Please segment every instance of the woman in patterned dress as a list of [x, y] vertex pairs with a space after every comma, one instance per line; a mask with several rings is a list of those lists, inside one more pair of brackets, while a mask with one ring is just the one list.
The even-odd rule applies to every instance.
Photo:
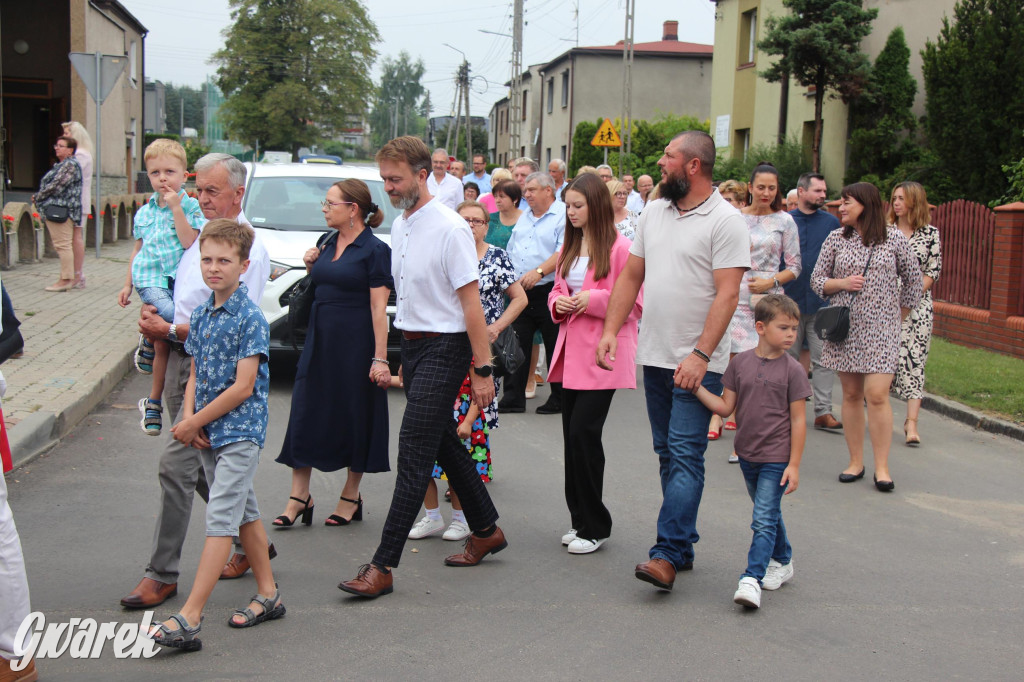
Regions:
[[847, 338], [840, 342], [824, 341], [820, 364], [838, 372], [843, 391], [842, 413], [850, 460], [838, 479], [849, 484], [865, 476], [864, 451], [865, 399], [867, 406], [867, 421], [874, 457], [874, 484], [880, 492], [890, 492], [894, 487], [888, 464], [893, 422], [889, 391], [899, 358], [901, 322], [920, 301], [922, 294], [922, 272], [904, 236], [894, 227], [887, 228], [878, 190], [874, 185], [862, 182], [843, 187], [839, 212], [842, 229], [833, 231], [824, 242], [811, 279], [811, 288], [821, 297], [832, 297], [828, 304], [850, 306], [850, 328]]
[[[799, 276], [802, 265], [797, 224], [784, 209], [777, 168], [767, 163], [762, 163], [755, 168], [748, 186], [749, 198], [746, 206], [740, 209], [749, 231], [751, 246], [751, 268], [740, 285], [739, 300], [729, 327], [731, 342], [731, 356], [754, 348], [758, 343], [753, 310], [758, 300], [768, 293], [784, 294], [782, 286]], [[721, 431], [721, 417], [715, 415], [709, 428], [709, 438], [718, 439]], [[729, 430], [736, 429], [733, 415], [725, 425]], [[734, 452], [729, 458], [729, 462], [739, 462]], [[787, 267], [780, 271], [779, 266], [783, 261]]]
[[898, 228], [907, 240], [920, 265], [923, 281], [923, 294], [919, 303], [904, 320], [902, 325], [900, 354], [893, 385], [895, 392], [907, 402], [907, 414], [904, 424], [905, 441], [908, 446], [916, 446], [921, 442], [917, 427], [925, 380], [924, 371], [929, 351], [933, 325], [933, 308], [931, 290], [941, 271], [941, 248], [939, 230], [930, 224], [930, 210], [925, 190], [918, 182], [903, 182], [893, 190], [887, 221]]
[[634, 238], [639, 217], [637, 213], [627, 208], [629, 190], [625, 184], [614, 179], [605, 184], [611, 196], [614, 215], [615, 226], [618, 232], [632, 241]]
[[[466, 201], [458, 206], [458, 212], [468, 223], [473, 233], [479, 262], [479, 291], [490, 342], [494, 342], [502, 331], [509, 326], [527, 305], [526, 293], [517, 279], [511, 261], [505, 251], [484, 241], [488, 231], [489, 216], [486, 207], [475, 201]], [[458, 432], [474, 461], [483, 481], [488, 483], [493, 476], [489, 436], [498, 426], [497, 396], [500, 391], [500, 378], [495, 377], [495, 398], [482, 414], [472, 402], [469, 385], [469, 373], [472, 369], [467, 367], [467, 376], [455, 401], [453, 415], [459, 425]], [[425, 516], [410, 530], [409, 539], [420, 539], [435, 535], [444, 530], [443, 539], [455, 541], [464, 539], [471, 533], [455, 490], [451, 488], [452, 522], [446, 531], [440, 513], [437, 484], [432, 478], [424, 498]], [[433, 479], [444, 478], [443, 470], [435, 463]], [[507, 308], [504, 303], [506, 294], [509, 299]]]

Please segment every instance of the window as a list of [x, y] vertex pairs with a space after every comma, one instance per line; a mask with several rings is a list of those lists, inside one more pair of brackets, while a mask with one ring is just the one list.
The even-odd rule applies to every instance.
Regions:
[[130, 122], [130, 152], [132, 160], [137, 160], [137, 148], [138, 130], [137, 119], [131, 117]]
[[523, 90], [522, 95], [522, 111], [521, 120], [527, 120], [527, 112], [528, 90]]
[[735, 147], [733, 157], [745, 160], [750, 146], [750, 128], [746, 129], [739, 129], [735, 131]]
[[554, 87], [554, 77], [548, 79], [547, 84], [547, 113], [552, 113], [553, 109]]
[[550, 164], [552, 157], [551, 148], [546, 148], [546, 164]]
[[137, 43], [133, 39], [130, 43], [129, 54], [128, 53], [129, 61], [129, 76], [133, 82], [138, 83], [137, 54]]
[[564, 161], [567, 159], [567, 146], [562, 144], [561, 148], [560, 157], [558, 157]]
[[562, 72], [561, 106], [564, 108], [568, 106], [569, 96], [569, 71], [568, 69]]
[[739, 48], [738, 60], [741, 66], [755, 63], [757, 36], [757, 9], [752, 9], [742, 14], [740, 25]]

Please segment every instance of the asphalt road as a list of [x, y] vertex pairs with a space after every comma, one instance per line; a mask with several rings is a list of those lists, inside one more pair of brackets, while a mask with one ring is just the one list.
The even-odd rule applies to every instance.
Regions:
[[[503, 415], [494, 442], [495, 481], [489, 485], [510, 547], [470, 570], [445, 567], [442, 559], [460, 546], [437, 538], [408, 543], [391, 595], [367, 602], [347, 596], [334, 587], [372, 557], [390, 500], [395, 474], [368, 475], [364, 480], [365, 520], [345, 528], [325, 528], [345, 473], [314, 474], [312, 490], [316, 504], [314, 526], [269, 532], [281, 555], [272, 562], [289, 614], [250, 630], [231, 630], [225, 620], [255, 591], [251, 577], [220, 583], [207, 607], [201, 653], [164, 652], [149, 660], [115, 660], [109, 645], [100, 660], [39, 660], [45, 680], [423, 679], [568, 680], [680, 679], [901, 680], [1022, 679], [1024, 487], [1024, 445], [924, 413], [921, 419], [922, 449], [906, 449], [899, 433], [893, 452], [894, 494], [876, 493], [869, 479], [843, 486], [835, 480], [846, 461], [845, 442], [837, 435], [810, 430], [799, 491], [785, 499], [784, 512], [794, 550], [795, 578], [778, 592], [765, 592], [761, 610], [747, 613], [731, 601], [749, 544], [750, 506], [738, 467], [726, 462], [732, 436], [710, 445], [694, 572], [680, 575], [671, 594], [634, 579], [633, 569], [653, 542], [661, 495], [641, 391], [619, 391], [606, 428], [606, 497], [615, 523], [610, 541], [594, 555], [568, 556], [558, 539], [569, 526], [562, 493], [561, 428], [558, 416]], [[156, 468], [161, 442], [140, 432], [135, 404], [148, 385], [145, 377], [131, 376], [59, 446], [7, 479], [27, 559], [33, 606], [54, 623], [85, 616], [102, 621], [137, 622], [142, 615], [121, 609], [117, 601], [137, 584], [148, 558], [158, 494]], [[271, 425], [255, 487], [267, 523], [282, 510], [289, 488], [289, 470], [273, 461], [283, 440], [292, 386], [286, 361], [272, 365]], [[198, 502], [184, 552], [179, 596], [155, 610], [164, 619], [184, 603], [203, 542], [203, 504]], [[392, 391], [392, 463], [404, 398]], [[543, 388], [531, 409], [547, 398]], [[904, 406], [895, 402], [898, 425]]]

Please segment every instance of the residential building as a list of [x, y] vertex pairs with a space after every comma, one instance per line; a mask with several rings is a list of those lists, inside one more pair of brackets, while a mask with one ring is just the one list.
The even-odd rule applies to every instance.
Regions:
[[166, 132], [166, 87], [161, 81], [154, 81], [146, 79], [144, 87], [144, 132], [160, 134]]
[[[530, 156], [544, 165], [554, 158], [569, 159], [572, 152], [572, 136], [578, 123], [606, 118], [614, 119], [623, 115], [623, 45], [621, 41], [614, 45], [572, 48], [549, 62], [533, 66], [523, 74], [523, 102], [519, 156]], [[631, 115], [633, 119], [652, 119], [663, 114], [688, 115], [707, 120], [711, 107], [712, 46], [678, 41], [678, 21], [665, 21], [661, 40], [650, 42], [635, 42], [633, 48]], [[510, 153], [508, 135], [508, 97], [498, 101], [492, 108], [491, 154], [497, 163], [505, 163]]]
[[0, 40], [2, 55], [2, 124], [8, 133], [2, 151], [4, 166], [9, 174], [10, 190], [32, 192], [53, 162], [52, 141], [61, 134], [61, 122], [75, 119], [85, 126], [95, 142], [97, 138], [96, 105], [67, 57], [70, 52], [100, 53], [126, 56], [129, 63], [102, 106], [101, 193], [129, 192], [133, 169], [141, 168], [144, 100], [144, 40], [148, 30], [117, 0], [35, 0], [31, 2], [4, 2]]
[[[776, 143], [779, 131], [781, 84], [766, 81], [757, 74], [767, 68], [769, 57], [755, 47], [762, 38], [765, 17], [786, 12], [781, 0], [709, 0], [716, 5], [715, 51], [711, 98], [711, 128], [719, 148], [728, 148], [733, 156], [743, 156], [752, 145]], [[860, 47], [873, 61], [882, 49], [893, 27], [902, 26], [910, 49], [910, 72], [919, 84], [913, 111], [923, 116], [925, 95], [920, 52], [928, 40], [935, 40], [941, 28], [943, 16], [952, 17], [955, 0], [864, 0], [863, 7], [879, 9], [871, 34], [863, 40]], [[826, 98], [822, 117], [821, 170], [833, 191], [842, 185], [847, 165], [848, 107], [838, 99]], [[792, 81], [787, 99], [786, 136], [801, 141], [810, 159], [814, 128], [814, 91]]]

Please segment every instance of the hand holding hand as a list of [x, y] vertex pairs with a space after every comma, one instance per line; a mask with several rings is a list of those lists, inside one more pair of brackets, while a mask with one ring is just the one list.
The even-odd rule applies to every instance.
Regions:
[[696, 390], [700, 385], [707, 370], [708, 364], [704, 360], [693, 354], [690, 354], [678, 365], [674, 373], [674, 383], [680, 388], [691, 392]]
[[180, 422], [172, 426], [171, 431], [174, 439], [188, 446], [196, 447], [192, 444], [201, 436], [205, 439], [205, 435], [201, 433], [201, 427], [194, 422], [193, 416], [190, 415], [181, 420]]
[[457, 434], [460, 439], [465, 440], [470, 438], [472, 433], [472, 423], [470, 419], [466, 418], [457, 426]]
[[390, 387], [391, 381], [391, 375], [389, 366], [382, 363], [371, 362], [371, 366], [369, 372], [369, 378], [371, 382], [382, 388], [386, 388]]
[[498, 337], [501, 331], [497, 327], [496, 323], [493, 323], [487, 326], [488, 338], [489, 343], [494, 343]]
[[489, 376], [487, 377], [482, 377], [471, 371], [471, 381], [473, 400], [474, 404], [482, 411], [490, 405], [493, 400], [495, 393], [493, 378]]

